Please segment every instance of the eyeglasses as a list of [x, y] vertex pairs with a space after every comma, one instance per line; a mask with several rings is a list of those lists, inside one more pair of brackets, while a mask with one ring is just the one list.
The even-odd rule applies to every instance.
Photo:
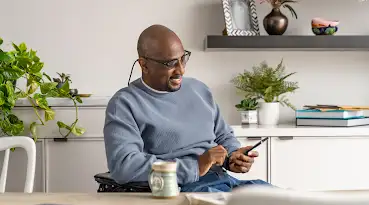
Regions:
[[151, 58], [147, 57], [144, 56], [145, 59], [150, 60], [163, 65], [169, 69], [171, 69], [179, 65], [179, 61], [183, 66], [186, 65], [187, 61], [188, 61], [190, 56], [191, 56], [191, 52], [186, 50], [185, 51], [184, 55], [179, 58], [180, 59], [175, 59], [167, 61], [164, 61]]
[[[175, 67], [179, 64], [179, 59], [175, 59], [167, 61], [163, 61], [154, 59], [147, 57], [142, 57], [148, 60], [150, 60], [163, 65], [168, 69], [171, 69]], [[185, 66], [191, 55], [191, 52], [186, 50], [183, 56], [181, 56], [180, 60], [182, 65]], [[138, 59], [133, 63], [130, 74], [128, 81], [128, 86], [129, 86], [134, 66], [138, 60]]]

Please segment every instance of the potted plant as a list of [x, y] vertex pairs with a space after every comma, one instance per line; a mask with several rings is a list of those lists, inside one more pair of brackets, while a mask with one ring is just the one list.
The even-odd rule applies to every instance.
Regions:
[[[71, 79], [69, 74], [61, 73], [61, 74], [57, 72], [57, 73], [59, 76], [59, 78], [53, 78], [53, 82], [56, 82], [57, 84], [57, 86], [56, 87], [60, 89], [61, 88], [67, 83], [70, 84], [72, 83]], [[78, 92], [78, 90], [76, 89], [70, 89], [69, 92], [70, 95], [74, 97], [75, 96], [77, 96]]]
[[240, 111], [241, 119], [241, 124], [257, 124], [257, 114], [258, 102], [256, 98], [246, 98], [242, 100], [241, 101], [241, 102], [234, 106]]
[[[65, 81], [62, 86], [57, 87], [58, 83], [52, 81], [48, 74], [42, 71], [44, 64], [37, 55], [36, 51], [27, 48], [26, 44], [22, 43], [18, 45], [12, 43], [13, 50], [5, 51], [0, 49], [0, 128], [4, 135], [13, 136], [22, 134], [25, 130], [23, 121], [12, 112], [18, 98], [26, 98], [32, 106], [38, 120], [31, 123], [29, 129], [32, 136], [37, 141], [37, 127], [43, 125], [48, 121], [55, 119], [55, 111], [49, 107], [47, 99], [56, 97], [61, 98], [70, 98], [74, 103], [76, 111], [76, 119], [72, 124], [68, 125], [60, 121], [56, 121], [60, 132], [65, 139], [71, 132], [77, 136], [82, 135], [85, 131], [85, 129], [77, 126], [78, 118], [78, 108], [77, 103], [82, 103], [82, 100], [77, 96], [70, 95], [69, 80]], [[21, 78], [27, 80], [26, 88], [22, 89], [16, 86], [14, 82]], [[68, 131], [64, 134], [61, 133], [61, 129], [65, 129]], [[39, 112], [41, 110], [45, 113], [43, 118]], [[2, 45], [3, 41], [0, 37], [0, 45]], [[40, 92], [36, 92], [39, 88]]]
[[237, 89], [241, 91], [247, 98], [254, 98], [263, 100], [263, 102], [259, 102], [258, 115], [258, 123], [264, 125], [274, 125], [278, 124], [279, 116], [279, 105], [282, 104], [282, 106], [287, 106], [294, 110], [296, 108], [291, 104], [286, 96], [287, 93], [292, 93], [299, 88], [297, 82], [286, 81], [286, 79], [291, 76], [295, 74], [295, 72], [286, 74], [282, 59], [276, 68], [271, 67], [264, 61], [258, 66], [254, 66], [252, 71], [245, 70], [244, 72], [235, 77], [231, 80]]
[[288, 3], [296, 3], [299, 1], [295, 0], [260, 0], [260, 3], [265, 3], [265, 2], [270, 4], [272, 8], [272, 10], [269, 14], [264, 17], [263, 21], [263, 25], [266, 31], [269, 35], [283, 35], [287, 29], [288, 25], [288, 19], [280, 10], [281, 7], [287, 8], [291, 13], [292, 17], [296, 18], [297, 20], [297, 14], [290, 4]]

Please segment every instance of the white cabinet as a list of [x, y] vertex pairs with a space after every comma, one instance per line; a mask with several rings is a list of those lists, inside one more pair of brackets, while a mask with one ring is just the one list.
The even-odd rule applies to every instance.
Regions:
[[[268, 181], [268, 174], [267, 170], [268, 166], [268, 153], [267, 149], [268, 147], [268, 143], [266, 142], [259, 146], [259, 147], [255, 148], [255, 151], [258, 151], [259, 155], [255, 160], [253, 165], [251, 169], [248, 173], [238, 173], [228, 172], [230, 175], [238, 179], [243, 180], [249, 180], [260, 179], [266, 181]], [[247, 137], [237, 138], [240, 142], [242, 147], [253, 145], [257, 143], [257, 142], [262, 139], [258, 137], [252, 138], [253, 137], [245, 138]]]
[[[7, 178], [7, 182], [5, 190], [7, 192], [23, 192], [25, 183], [26, 176], [27, 162], [27, 156], [25, 150], [22, 148], [16, 148], [13, 153], [11, 150], [9, 157], [8, 173]], [[43, 165], [43, 153], [42, 151], [43, 141], [41, 140], [36, 143], [36, 166], [34, 186], [34, 192], [44, 192], [44, 188]], [[2, 168], [3, 160], [5, 151], [0, 151], [0, 171]]]
[[[328, 190], [348, 190], [369, 189], [369, 164], [367, 163], [369, 155], [369, 135], [369, 127], [347, 128], [316, 128], [297, 127], [290, 125], [279, 125], [274, 127], [252, 125], [248, 126], [232, 126], [242, 146], [254, 145], [263, 137], [270, 136], [269, 140], [256, 149], [260, 153], [250, 171], [246, 174], [227, 172], [240, 180], [262, 179], [282, 188], [291, 188], [301, 190], [323, 191]], [[77, 137], [70, 135], [66, 142], [61, 141], [57, 142], [52, 138], [61, 138], [56, 123], [57, 119], [70, 124], [74, 120], [75, 114], [74, 107], [62, 106], [53, 103], [57, 118], [38, 128], [40, 137], [37, 143], [37, 155], [36, 174], [34, 192], [96, 192], [98, 185], [93, 178], [95, 174], [108, 171], [106, 160], [105, 147], [103, 139], [103, 129], [105, 117], [105, 108], [101, 102], [98, 103], [99, 107], [93, 107], [93, 99], [83, 101], [91, 107], [79, 107], [79, 125], [87, 129], [83, 136]], [[23, 188], [26, 170], [26, 156], [23, 150], [20, 148], [10, 154], [9, 171], [6, 191], [22, 192]], [[24, 121], [27, 130], [30, 123], [37, 120], [31, 107], [17, 107], [14, 112]], [[2, 161], [3, 152], [0, 152], [0, 169]], [[298, 136], [293, 138], [285, 137], [281, 138], [277, 136]], [[351, 138], [350, 135], [357, 135]]]
[[85, 138], [81, 139], [70, 139], [66, 142], [56, 142], [51, 139], [46, 139], [47, 165], [47, 174], [46, 179], [48, 192], [96, 192], [98, 188], [98, 184], [94, 181], [94, 174], [100, 173], [108, 171], [106, 160], [105, 150], [103, 138], [96, 138], [88, 139]]
[[369, 154], [369, 137], [297, 137], [287, 140], [283, 140], [277, 137], [273, 137], [271, 143], [271, 184], [285, 188], [291, 188], [301, 190], [317, 191], [326, 190], [350, 190], [369, 189], [369, 176], [368, 178], [369, 168], [368, 160]]

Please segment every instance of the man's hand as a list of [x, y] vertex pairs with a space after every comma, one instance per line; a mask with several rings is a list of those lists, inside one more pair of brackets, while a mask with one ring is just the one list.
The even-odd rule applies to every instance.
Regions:
[[227, 155], [227, 151], [223, 146], [219, 145], [217, 146], [212, 148], [208, 150], [203, 154], [199, 156], [198, 162], [199, 168], [199, 174], [200, 176], [204, 176], [209, 170], [213, 164], [215, 164], [221, 166], [222, 166]]
[[233, 152], [229, 159], [229, 167], [230, 171], [237, 173], [244, 173], [248, 172], [251, 168], [251, 167], [254, 162], [254, 158], [259, 156], [257, 151], [252, 151], [248, 153], [248, 155], [247, 157], [244, 153], [248, 150], [252, 148], [252, 146], [249, 146], [238, 149], [237, 151]]

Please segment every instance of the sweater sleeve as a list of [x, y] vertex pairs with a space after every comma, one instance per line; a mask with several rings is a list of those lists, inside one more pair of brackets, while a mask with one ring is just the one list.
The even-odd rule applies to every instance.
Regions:
[[[240, 148], [241, 144], [240, 143], [235, 136], [233, 131], [231, 127], [226, 123], [221, 115], [219, 110], [219, 106], [215, 103], [215, 123], [214, 130], [216, 137], [215, 142], [220, 145], [221, 145], [227, 150], [228, 154], [228, 156], [230, 156], [232, 152], [233, 152]], [[223, 167], [228, 170], [229, 170], [229, 158], [227, 157], [223, 164]]]
[[221, 145], [227, 150], [229, 155], [233, 152], [240, 148], [240, 143], [235, 136], [232, 128], [227, 124], [223, 118], [220, 113], [219, 107], [216, 103], [215, 106], [214, 132], [216, 137], [215, 142], [220, 145]]
[[[143, 152], [144, 144], [140, 132], [132, 114], [127, 107], [129, 106], [118, 102], [110, 102], [106, 111], [106, 116], [104, 130], [104, 135], [105, 147], [107, 158], [108, 167], [111, 173], [112, 178], [120, 184], [124, 184], [130, 182], [144, 182], [148, 181], [148, 176], [153, 162], [160, 161], [155, 155]], [[179, 184], [184, 184], [197, 181], [199, 177], [198, 164], [197, 160], [189, 157], [185, 157], [181, 158], [176, 158], [171, 160], [177, 162], [177, 179]]]

